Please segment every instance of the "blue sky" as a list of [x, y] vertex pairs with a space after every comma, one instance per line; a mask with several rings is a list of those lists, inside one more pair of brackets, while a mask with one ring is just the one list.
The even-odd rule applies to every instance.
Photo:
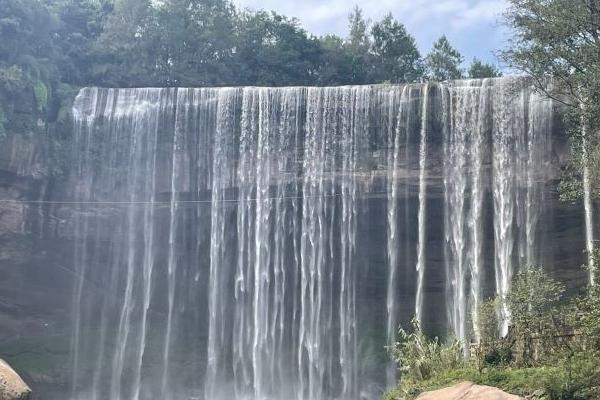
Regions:
[[443, 34], [447, 35], [452, 44], [460, 50], [468, 63], [475, 56], [487, 61], [496, 62], [494, 52], [504, 47], [509, 32], [502, 25], [501, 15], [507, 6], [507, 0], [328, 0], [233, 0], [238, 6], [259, 9], [273, 10], [290, 17], [297, 17], [305, 29], [311, 33], [319, 35], [333, 33], [343, 36], [347, 35], [347, 16], [355, 4], [362, 8], [367, 18], [377, 21], [390, 11], [396, 19], [405, 24], [409, 32], [416, 38], [420, 51], [425, 55], [429, 50], [434, 40]]

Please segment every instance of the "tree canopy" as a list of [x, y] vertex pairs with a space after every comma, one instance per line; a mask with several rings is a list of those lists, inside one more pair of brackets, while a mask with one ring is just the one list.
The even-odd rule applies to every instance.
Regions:
[[479, 58], [474, 58], [469, 68], [468, 73], [469, 78], [475, 79], [490, 78], [498, 77], [502, 75], [498, 68], [492, 64], [482, 62]]
[[[0, 136], [9, 131], [25, 133], [36, 131], [38, 118], [50, 122], [59, 117], [61, 106], [67, 106], [66, 101], [80, 86], [137, 87], [159, 86], [330, 85], [419, 82], [428, 79], [442, 80], [460, 78], [462, 58], [444, 37], [434, 45], [434, 50], [426, 59], [422, 58], [414, 38], [402, 23], [389, 14], [379, 21], [371, 22], [365, 18], [361, 9], [356, 6], [348, 16], [348, 35], [344, 37], [333, 35], [318, 37], [303, 29], [298, 20], [268, 11], [242, 10], [227, 0], [46, 0], [0, 0], [0, 34]], [[29, 102], [36, 111], [29, 116], [15, 114], [14, 104], [17, 98], [20, 103]]]
[[463, 63], [464, 59], [460, 52], [452, 46], [446, 36], [444, 35], [435, 42], [431, 51], [427, 56], [425, 61], [426, 65], [426, 72], [429, 79], [436, 81], [442, 81], [454, 79], [460, 79], [463, 77], [463, 73], [461, 65]]
[[383, 20], [375, 24], [372, 29], [373, 43], [372, 48], [376, 61], [374, 71], [374, 80], [377, 81], [389, 80], [393, 82], [410, 82], [418, 80], [422, 76], [421, 57], [417, 48], [415, 40], [406, 30], [404, 26], [395, 20], [390, 13]]
[[[513, 67], [535, 78], [538, 88], [565, 105], [565, 122], [571, 131], [572, 163], [565, 171], [565, 179], [562, 185], [563, 197], [571, 199], [582, 196], [583, 164], [589, 165], [592, 195], [600, 197], [600, 189], [600, 135], [600, 2], [596, 0], [511, 0], [509, 9], [506, 14], [506, 22], [514, 33], [509, 48], [503, 52], [503, 58]], [[584, 141], [583, 135], [584, 131], [588, 133]]]

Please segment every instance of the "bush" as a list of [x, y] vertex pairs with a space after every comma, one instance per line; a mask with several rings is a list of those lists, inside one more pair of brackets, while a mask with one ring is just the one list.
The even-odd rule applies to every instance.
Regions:
[[564, 285], [549, 277], [543, 269], [538, 267], [526, 267], [515, 276], [511, 289], [506, 298], [511, 315], [511, 330], [509, 334], [513, 340], [512, 346], [514, 350], [515, 360], [521, 366], [533, 366], [539, 359], [539, 355], [536, 349], [541, 349], [547, 354], [556, 350], [553, 339], [559, 335], [563, 334], [559, 306], [561, 298], [565, 290]]
[[[435, 390], [465, 381], [497, 387], [507, 392], [525, 396], [536, 394], [536, 399], [559, 400], [600, 399], [600, 285], [590, 287], [581, 295], [569, 301], [563, 301], [564, 286], [547, 275], [541, 268], [529, 267], [515, 275], [511, 289], [505, 299], [489, 299], [480, 303], [477, 312], [478, 328], [473, 336], [479, 341], [471, 347], [472, 366], [463, 358], [463, 345], [455, 340], [442, 344], [438, 338], [429, 338], [422, 331], [419, 325], [414, 321], [411, 334], [401, 329], [399, 342], [390, 350], [402, 373], [400, 385], [385, 394], [385, 400], [409, 400], [424, 391]], [[500, 338], [497, 310], [502, 300], [507, 302], [512, 317], [509, 335]], [[595, 253], [596, 277], [600, 276], [600, 248]]]
[[36, 80], [33, 85], [33, 89], [37, 107], [39, 112], [43, 112], [47, 108], [48, 102], [48, 89], [46, 85], [40, 80]]
[[506, 347], [499, 347], [492, 348], [492, 349], [484, 355], [485, 366], [495, 367], [507, 365], [512, 361], [513, 357], [511, 348]]
[[512, 352], [508, 343], [500, 338], [499, 324], [497, 310], [500, 305], [500, 299], [486, 299], [478, 305], [477, 315], [479, 324], [476, 336], [477, 342], [472, 348], [472, 352], [471, 356], [475, 361], [477, 368], [480, 372], [487, 367], [496, 367], [509, 364], [513, 357]]
[[398, 393], [390, 396], [397, 396], [402, 393], [402, 398], [414, 396], [422, 390], [422, 382], [427, 381], [448, 373], [448, 371], [459, 370], [468, 366], [465, 358], [464, 348], [461, 342], [457, 340], [452, 340], [447, 343], [441, 343], [438, 337], [430, 338], [425, 335], [417, 321], [412, 320], [412, 329], [410, 333], [403, 329], [399, 329], [398, 342], [390, 350], [392, 356], [399, 366], [402, 378]]

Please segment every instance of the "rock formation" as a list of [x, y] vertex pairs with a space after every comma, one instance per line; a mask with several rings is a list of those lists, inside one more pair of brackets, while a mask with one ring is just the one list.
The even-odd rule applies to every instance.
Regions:
[[0, 359], [0, 400], [25, 400], [30, 398], [31, 390], [29, 387], [21, 378], [7, 363]]
[[416, 400], [521, 400], [524, 398], [507, 393], [497, 388], [483, 385], [477, 385], [471, 382], [463, 382], [453, 386], [434, 391], [425, 392], [418, 396]]

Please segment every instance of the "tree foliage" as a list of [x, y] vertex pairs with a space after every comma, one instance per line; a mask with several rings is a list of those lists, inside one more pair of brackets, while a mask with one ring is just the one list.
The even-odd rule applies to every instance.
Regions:
[[[477, 311], [478, 329], [477, 341], [469, 345], [469, 359], [464, 359], [462, 350], [468, 344], [449, 339], [445, 342], [427, 336], [418, 324], [414, 324], [411, 332], [399, 331], [399, 340], [391, 350], [391, 355], [397, 363], [402, 376], [398, 387], [385, 395], [386, 400], [404, 400], [413, 398], [423, 391], [437, 389], [468, 380], [477, 383], [495, 386], [516, 394], [527, 396], [537, 393], [536, 398], [555, 400], [596, 398], [600, 392], [600, 292], [596, 286], [567, 298], [564, 286], [554, 279], [542, 267], [524, 267], [514, 277], [509, 294], [504, 298], [491, 298], [480, 303]], [[511, 312], [511, 323], [508, 335], [501, 338], [497, 315], [501, 302], [506, 302]]]
[[511, 317], [511, 335], [515, 343], [515, 350], [516, 361], [521, 365], [529, 366], [534, 364], [536, 357], [536, 342], [538, 347], [546, 347], [546, 351], [553, 338], [563, 333], [560, 328], [563, 324], [559, 324], [558, 306], [565, 290], [564, 285], [553, 279], [540, 267], [526, 267], [515, 276], [510, 290], [506, 299]]
[[417, 321], [413, 319], [411, 331], [399, 330], [397, 343], [389, 349], [391, 356], [397, 364], [402, 377], [401, 391], [403, 396], [411, 397], [418, 394], [419, 383], [431, 379], [448, 370], [457, 369], [465, 366], [464, 351], [463, 344], [457, 340], [451, 340], [446, 343], [440, 341], [438, 337], [431, 338], [426, 335]]
[[412, 82], [418, 80], [422, 75], [422, 69], [420, 61], [420, 55], [416, 45], [415, 39], [407, 32], [405, 27], [393, 18], [392, 14], [388, 14], [383, 20], [375, 24], [372, 29], [373, 43], [373, 54], [376, 60], [374, 72], [374, 81], [381, 81], [388, 80], [392, 82]]
[[[37, 121], [54, 122], [65, 115], [64, 109], [69, 107], [75, 88], [83, 86], [100, 86], [111, 87], [284, 85], [331, 85], [420, 82], [424, 80], [424, 61], [417, 48], [415, 40], [402, 24], [390, 14], [375, 22], [368, 21], [360, 8], [355, 7], [349, 15], [347, 37], [332, 35], [317, 37], [304, 30], [298, 20], [272, 12], [243, 10], [225, 0], [0, 0], [0, 133], [30, 133], [46, 129]], [[459, 77], [461, 58], [444, 37], [428, 59], [433, 79], [446, 79]], [[15, 114], [17, 108], [30, 111]]]
[[[22, 83], [41, 79], [46, 87], [53, 89], [58, 84], [112, 86], [175, 86], [357, 84], [384, 82], [415, 82], [423, 79], [423, 62], [413, 37], [390, 13], [375, 23], [365, 19], [362, 10], [356, 6], [349, 16], [348, 36], [344, 38], [332, 35], [319, 38], [306, 32], [296, 19], [291, 19], [273, 12], [240, 10], [227, 0], [166, 0], [158, 2], [145, 0], [0, 0], [3, 15], [0, 19], [0, 86], [5, 91], [22, 89]], [[457, 78], [461, 58], [444, 37], [435, 47], [428, 65], [436, 72], [431, 79]]]
[[482, 62], [479, 58], [474, 58], [469, 68], [468, 73], [469, 78], [473, 79], [492, 78], [501, 76], [501, 72], [499, 71], [497, 67], [492, 64]]
[[356, 84], [366, 82], [371, 72], [372, 59], [371, 48], [372, 45], [369, 30], [370, 21], [366, 20], [363, 15], [363, 11], [356, 5], [349, 16], [348, 22], [349, 34], [345, 42], [340, 44], [348, 49], [351, 59], [351, 83]]
[[[587, 154], [591, 172], [595, 173], [592, 182], [592, 194], [600, 196], [600, 180], [597, 176], [599, 171], [600, 131], [600, 2], [596, 0], [511, 0], [509, 9], [506, 15], [507, 23], [514, 33], [509, 48], [503, 52], [503, 58], [512, 66], [535, 78], [539, 88], [566, 106], [566, 122], [572, 133], [571, 138], [573, 162], [570, 173], [564, 177], [568, 180], [582, 180], [583, 154]], [[574, 186], [568, 183], [562, 186], [571, 191], [564, 197], [569, 198], [578, 192], [571, 190]], [[587, 130], [586, 141], [581, 135]], [[586, 153], [582, 151], [584, 145], [587, 149]]]
[[427, 56], [425, 62], [426, 66], [427, 76], [430, 80], [439, 81], [443, 81], [462, 78], [463, 74], [461, 66], [464, 60], [459, 51], [452, 46], [445, 35], [444, 35], [435, 42], [431, 51]]

